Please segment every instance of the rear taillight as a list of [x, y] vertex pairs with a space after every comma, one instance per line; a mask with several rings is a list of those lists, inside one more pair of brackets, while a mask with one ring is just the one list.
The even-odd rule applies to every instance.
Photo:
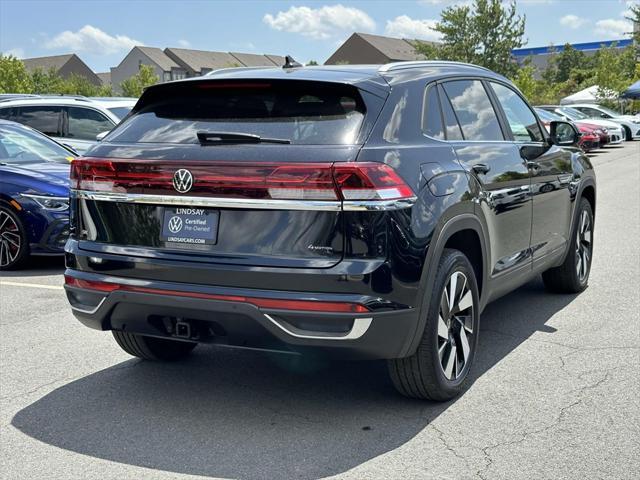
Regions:
[[284, 200], [312, 200], [317, 201], [390, 200], [410, 198], [414, 196], [412, 189], [404, 182], [392, 168], [385, 164], [363, 162], [335, 163], [289, 163], [285, 164], [181, 162], [179, 166], [172, 162], [140, 160], [111, 160], [88, 158], [73, 160], [71, 171], [71, 185], [74, 189], [94, 192], [184, 195], [176, 191], [173, 174], [180, 169], [188, 170], [193, 180], [186, 194], [190, 196], [208, 197]]

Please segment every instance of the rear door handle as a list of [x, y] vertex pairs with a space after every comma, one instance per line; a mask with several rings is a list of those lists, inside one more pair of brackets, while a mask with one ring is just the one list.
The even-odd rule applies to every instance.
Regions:
[[471, 168], [473, 172], [479, 175], [480, 174], [485, 174], [489, 172], [491, 168], [487, 165], [482, 163], [477, 163], [479, 164], [474, 164]]

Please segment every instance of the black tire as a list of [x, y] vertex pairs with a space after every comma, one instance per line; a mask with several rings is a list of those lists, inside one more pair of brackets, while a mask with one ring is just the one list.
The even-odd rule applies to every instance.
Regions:
[[[543, 272], [542, 276], [545, 287], [548, 291], [556, 293], [578, 293], [587, 288], [593, 253], [593, 231], [594, 219], [591, 205], [587, 199], [581, 198], [576, 222], [574, 226], [565, 260], [562, 265]], [[588, 223], [587, 230], [581, 231], [583, 227], [583, 221], [586, 217]], [[586, 251], [586, 267], [584, 267], [585, 257]], [[586, 232], [589, 232], [587, 243]]]
[[180, 360], [188, 356], [198, 343], [152, 337], [119, 331], [112, 331], [113, 336], [120, 347], [129, 354], [146, 360], [163, 361], [175, 361]]
[[[445, 249], [439, 261], [433, 289], [430, 293], [431, 297], [424, 331], [419, 345], [415, 353], [410, 357], [388, 360], [388, 368], [391, 379], [396, 389], [402, 394], [408, 397], [440, 401], [446, 401], [460, 394], [466, 387], [469, 372], [477, 348], [480, 321], [479, 310], [479, 296], [476, 277], [472, 265], [464, 254], [457, 250]], [[444, 290], [450, 291], [452, 278], [461, 279], [460, 274], [464, 276], [465, 283], [458, 293], [453, 294], [453, 312], [466, 300], [465, 304], [471, 303], [471, 309], [467, 308], [458, 310], [459, 317], [455, 315], [444, 315], [442, 310], [447, 304], [448, 297]], [[460, 369], [458, 365], [458, 359], [463, 357], [462, 346], [464, 342], [460, 339], [463, 335], [469, 348], [468, 353]], [[439, 329], [441, 316], [448, 316], [447, 322], [442, 323], [449, 337], [449, 344]], [[449, 365], [452, 354], [455, 364], [450, 374], [453, 378], [447, 378], [445, 363]], [[457, 325], [459, 330], [456, 342], [454, 329]], [[466, 329], [469, 321], [471, 331]], [[453, 286], [459, 286], [458, 279]], [[460, 317], [466, 319], [461, 323]], [[467, 296], [466, 291], [470, 294], [471, 298]]]
[[[23, 223], [13, 209], [1, 203], [0, 208], [0, 270], [11, 270], [19, 268], [26, 260], [29, 256], [29, 247], [25, 229]], [[15, 247], [13, 243], [17, 239], [16, 234], [19, 238], [19, 247]], [[9, 228], [11, 222], [16, 227]]]
[[628, 127], [623, 125], [624, 130], [625, 134], [626, 141], [632, 141], [633, 139], [631, 131], [632, 130]]

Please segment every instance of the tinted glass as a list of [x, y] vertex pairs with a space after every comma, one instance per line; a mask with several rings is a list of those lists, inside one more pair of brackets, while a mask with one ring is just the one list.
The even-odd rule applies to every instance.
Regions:
[[487, 141], [504, 139], [497, 117], [482, 83], [476, 80], [461, 80], [459, 81], [451, 81], [444, 84], [444, 88], [450, 100], [462, 130], [465, 140], [472, 140]]
[[0, 162], [10, 164], [22, 164], [48, 161], [66, 163], [71, 160], [72, 154], [62, 147], [42, 135], [23, 128], [5, 125], [0, 127]]
[[113, 108], [108, 108], [108, 110], [118, 117], [121, 121], [132, 109], [132, 107], [111, 107]]
[[446, 134], [446, 138], [449, 140], [463, 140], [463, 135], [450, 102], [442, 87], [438, 87], [439, 94], [441, 102]]
[[611, 118], [611, 115], [608, 114], [599, 110], [587, 107], [577, 107], [578, 111], [579, 110], [588, 116], [592, 118]]
[[1, 108], [0, 111], [0, 119], [5, 119], [9, 120], [11, 117], [11, 108]]
[[365, 113], [364, 103], [355, 87], [308, 82], [284, 81], [269, 83], [208, 83], [177, 87], [168, 95], [164, 94], [147, 101], [141, 110], [124, 120], [108, 138], [112, 142], [198, 143], [197, 132], [214, 132], [245, 133], [267, 138], [287, 139], [294, 144], [352, 144], [356, 142]]
[[563, 107], [558, 109], [558, 111], [567, 117], [571, 120], [575, 121], [578, 120], [588, 119], [589, 117], [583, 113], [576, 109], [569, 107]]
[[535, 108], [536, 112], [541, 120], [546, 122], [555, 121], [560, 121], [565, 120], [560, 116], [556, 114], [540, 108]]
[[437, 91], [435, 85], [429, 87], [426, 94], [425, 103], [423, 113], [423, 130], [426, 135], [438, 139], [444, 140], [445, 137], [444, 132]]
[[18, 114], [15, 118], [15, 121], [27, 125], [48, 135], [60, 136], [59, 123], [61, 112], [61, 107], [49, 106], [29, 106], [25, 107], [20, 107]]
[[102, 114], [92, 109], [77, 107], [68, 107], [68, 131], [66, 137], [77, 139], [95, 141], [98, 134], [112, 129], [114, 124]]
[[517, 93], [511, 89], [503, 85], [491, 82], [491, 84], [496, 95], [506, 115], [511, 130], [516, 141], [532, 141], [539, 142], [543, 141], [544, 137], [533, 112]]

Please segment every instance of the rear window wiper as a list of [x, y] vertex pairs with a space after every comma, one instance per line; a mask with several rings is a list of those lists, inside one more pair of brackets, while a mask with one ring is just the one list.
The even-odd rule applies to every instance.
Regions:
[[237, 144], [269, 143], [280, 144], [289, 144], [292, 142], [288, 139], [283, 139], [263, 137], [257, 135], [244, 133], [216, 132], [201, 131], [196, 133], [201, 145]]

